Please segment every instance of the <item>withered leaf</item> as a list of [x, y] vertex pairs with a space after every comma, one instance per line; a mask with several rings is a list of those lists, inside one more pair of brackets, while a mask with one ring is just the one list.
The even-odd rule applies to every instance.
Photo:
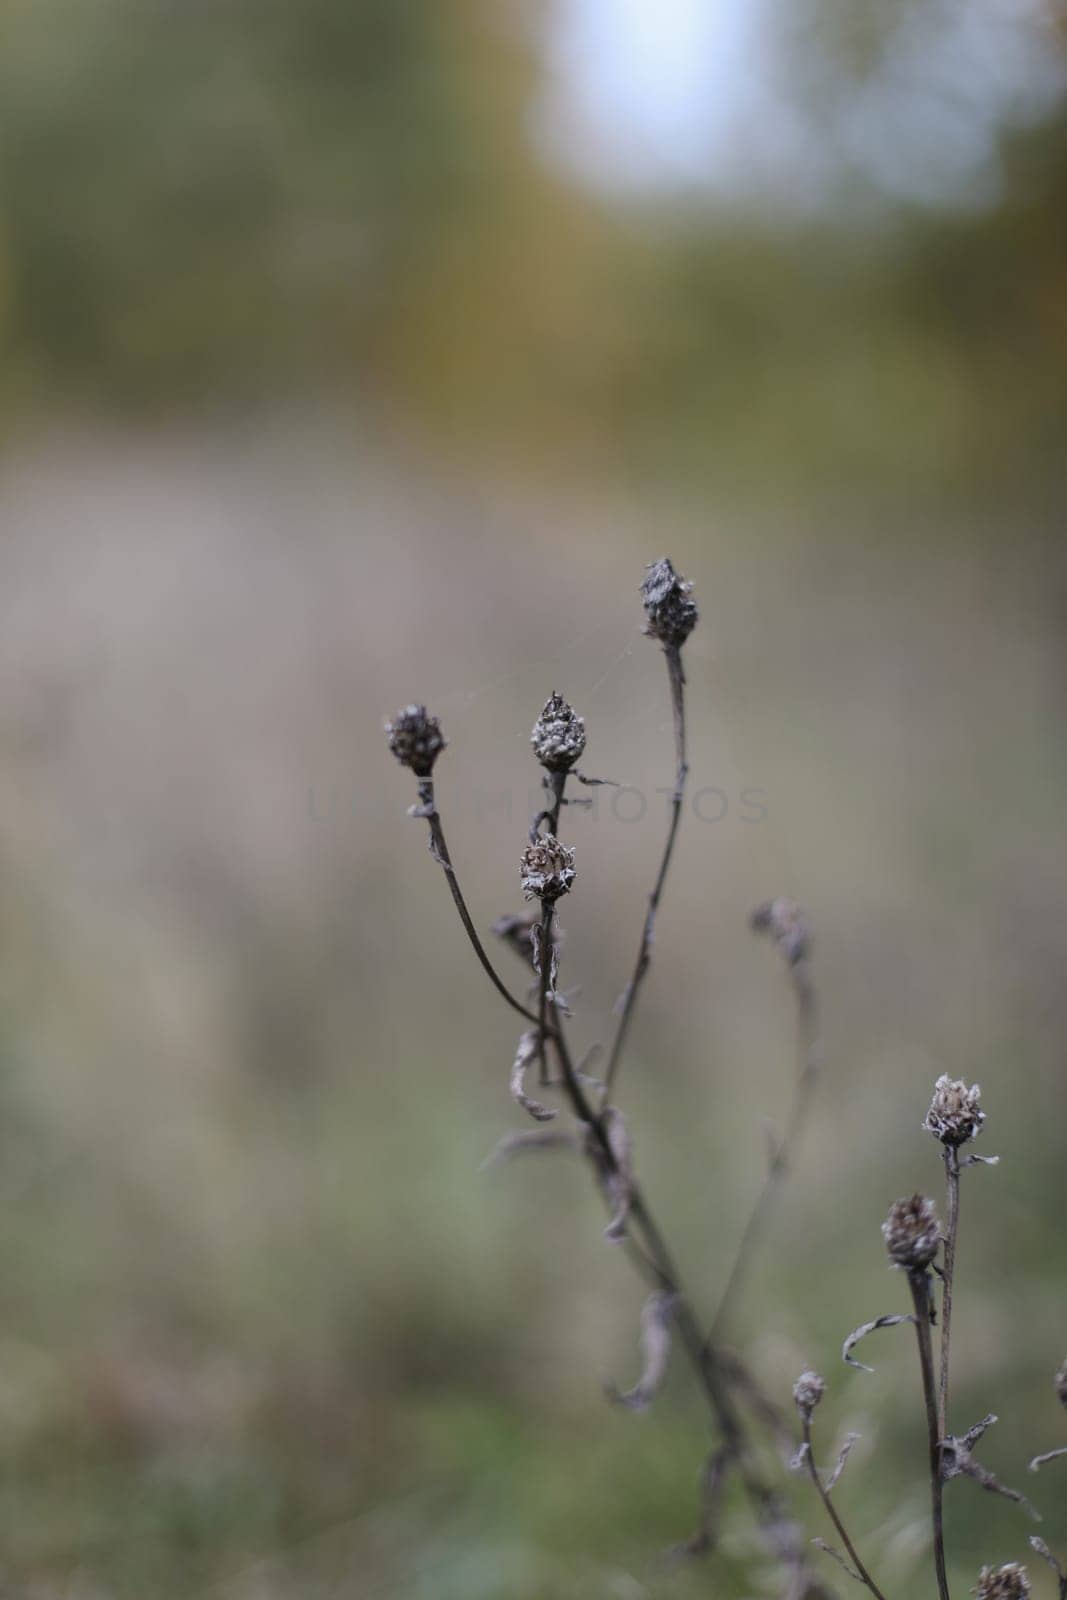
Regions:
[[535, 1121], [546, 1122], [556, 1118], [557, 1112], [544, 1106], [526, 1095], [524, 1084], [526, 1072], [530, 1064], [539, 1055], [538, 1035], [536, 1030], [531, 1029], [522, 1034], [511, 1071], [510, 1088], [512, 1097]]
[[667, 1370], [671, 1346], [671, 1324], [676, 1298], [673, 1294], [650, 1295], [641, 1313], [640, 1345], [642, 1357], [642, 1370], [638, 1383], [629, 1391], [621, 1392], [613, 1385], [608, 1385], [609, 1398], [629, 1409], [639, 1411], [647, 1408], [659, 1390]]
[[852, 1331], [843, 1343], [842, 1356], [845, 1362], [856, 1369], [870, 1373], [875, 1370], [871, 1367], [867, 1366], [854, 1358], [851, 1353], [858, 1344], [871, 1333], [880, 1329], [907, 1323], [914, 1323], [915, 1319], [912, 1314], [894, 1314], [881, 1317], [861, 1325]]

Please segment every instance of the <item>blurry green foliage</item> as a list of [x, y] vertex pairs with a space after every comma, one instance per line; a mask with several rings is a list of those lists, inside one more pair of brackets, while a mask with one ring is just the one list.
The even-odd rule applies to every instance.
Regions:
[[[228, 0], [219, 5], [120, 0], [6, 0], [0, 75], [0, 297], [8, 406], [38, 401], [175, 409], [285, 392], [323, 382], [353, 391], [446, 442], [520, 460], [549, 455], [577, 462], [765, 485], [900, 477], [931, 484], [1054, 468], [1063, 419], [1062, 363], [1067, 350], [1066, 122], [1016, 141], [1000, 208], [955, 219], [861, 206], [858, 226], [666, 206], [615, 212], [541, 166], [526, 132], [539, 74], [536, 33], [483, 0], [301, 0]], [[868, 74], [887, 33], [836, 26], [835, 70]]]

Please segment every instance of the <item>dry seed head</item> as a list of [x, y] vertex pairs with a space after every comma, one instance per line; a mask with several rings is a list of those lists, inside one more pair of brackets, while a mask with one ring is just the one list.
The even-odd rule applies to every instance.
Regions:
[[520, 868], [522, 891], [526, 899], [538, 898], [553, 901], [569, 891], [575, 877], [574, 850], [562, 843], [552, 835], [543, 835], [526, 846], [521, 859]]
[[980, 1134], [986, 1115], [979, 1105], [980, 1089], [978, 1085], [967, 1086], [962, 1080], [952, 1080], [944, 1074], [937, 1079], [932, 1100], [923, 1125], [932, 1135], [946, 1145], [960, 1146]]
[[668, 557], [649, 565], [641, 587], [646, 617], [645, 633], [660, 640], [663, 644], [678, 647], [683, 644], [697, 623], [699, 615], [696, 603], [691, 599], [692, 583], [678, 575]]
[[798, 1411], [805, 1421], [810, 1421], [812, 1414], [824, 1395], [825, 1389], [825, 1380], [819, 1375], [811, 1370], [803, 1372], [794, 1385], [793, 1394]]
[[933, 1201], [918, 1194], [894, 1202], [881, 1229], [889, 1255], [895, 1264], [910, 1270], [925, 1270], [935, 1258], [940, 1241], [940, 1231]]
[[812, 935], [811, 925], [802, 907], [794, 901], [783, 896], [761, 904], [751, 915], [751, 926], [756, 933], [767, 933], [788, 965], [796, 966], [810, 954]]
[[1067, 1358], [1065, 1360], [1055, 1375], [1055, 1386], [1057, 1395], [1062, 1405], [1067, 1409]]
[[1010, 1563], [997, 1568], [985, 1567], [980, 1571], [975, 1600], [1027, 1600], [1031, 1593], [1031, 1587], [1027, 1569], [1018, 1563]]
[[586, 740], [584, 719], [557, 693], [552, 692], [532, 730], [531, 743], [538, 760], [547, 770], [565, 773], [581, 755], [585, 747]]
[[441, 732], [438, 720], [429, 714], [424, 705], [411, 705], [398, 712], [391, 722], [386, 723], [385, 728], [391, 750], [400, 762], [420, 777], [428, 777], [440, 752], [446, 747], [447, 741]]

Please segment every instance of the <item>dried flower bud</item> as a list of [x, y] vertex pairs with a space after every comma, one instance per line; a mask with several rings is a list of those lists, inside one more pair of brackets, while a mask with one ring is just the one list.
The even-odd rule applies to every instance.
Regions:
[[553, 901], [569, 891], [575, 877], [574, 851], [549, 834], [540, 837], [527, 845], [520, 862], [521, 884], [525, 899], [537, 898]]
[[400, 762], [420, 777], [428, 777], [440, 752], [446, 747], [447, 741], [441, 732], [438, 720], [429, 714], [424, 705], [410, 705], [397, 713], [393, 720], [384, 726], [391, 750]]
[[882, 1230], [888, 1252], [894, 1263], [907, 1269], [918, 1270], [929, 1266], [937, 1252], [940, 1240], [940, 1231], [933, 1201], [916, 1193], [909, 1198], [897, 1200], [891, 1208]]
[[1067, 1409], [1067, 1358], [1065, 1360], [1055, 1375], [1055, 1387], [1057, 1395], [1062, 1405]]
[[793, 1394], [798, 1411], [805, 1421], [810, 1421], [812, 1414], [824, 1395], [825, 1389], [825, 1380], [814, 1371], [804, 1371], [794, 1385]]
[[985, 1567], [980, 1571], [975, 1600], [1027, 1600], [1031, 1593], [1031, 1587], [1026, 1567], [1016, 1563], [1011, 1563], [995, 1568]]
[[666, 645], [680, 647], [691, 633], [699, 618], [698, 608], [691, 597], [692, 583], [681, 578], [667, 557], [649, 565], [641, 588], [647, 621], [644, 632]]
[[538, 760], [549, 771], [566, 772], [581, 755], [585, 747], [586, 740], [584, 719], [557, 693], [552, 692], [531, 732], [531, 743]]
[[751, 926], [756, 933], [766, 933], [771, 937], [783, 958], [791, 966], [795, 966], [807, 958], [810, 953], [812, 938], [811, 925], [802, 907], [794, 901], [783, 896], [758, 906], [751, 916]]
[[937, 1079], [932, 1100], [923, 1125], [932, 1135], [946, 1145], [959, 1146], [976, 1137], [981, 1130], [986, 1115], [979, 1105], [980, 1089], [977, 1084], [968, 1088], [962, 1080], [952, 1080], [944, 1074]]

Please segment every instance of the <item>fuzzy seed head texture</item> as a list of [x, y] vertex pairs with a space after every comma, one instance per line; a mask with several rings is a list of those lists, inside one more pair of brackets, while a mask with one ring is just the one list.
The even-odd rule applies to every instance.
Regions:
[[1009, 1563], [996, 1568], [984, 1567], [980, 1572], [976, 1592], [976, 1600], [1027, 1600], [1031, 1593], [1031, 1586], [1026, 1567], [1017, 1563]]
[[894, 1264], [909, 1270], [925, 1270], [935, 1258], [940, 1242], [940, 1230], [933, 1200], [918, 1194], [898, 1200], [891, 1207], [882, 1229], [887, 1250]]
[[976, 1083], [968, 1088], [964, 1081], [950, 1079], [946, 1073], [937, 1079], [932, 1100], [923, 1124], [924, 1128], [945, 1145], [959, 1146], [975, 1138], [981, 1131], [986, 1115], [979, 1105], [980, 1089]]
[[553, 692], [545, 704], [531, 732], [531, 743], [538, 760], [550, 772], [567, 772], [583, 753], [586, 741], [585, 722], [558, 693]]
[[520, 862], [521, 885], [524, 898], [554, 901], [569, 891], [576, 875], [574, 864], [574, 851], [549, 833], [527, 844]]
[[390, 748], [401, 764], [409, 768], [419, 777], [429, 777], [438, 756], [447, 744], [437, 718], [430, 715], [425, 706], [412, 704], [402, 709], [384, 726]]
[[818, 1374], [810, 1370], [802, 1373], [794, 1385], [793, 1396], [799, 1413], [806, 1421], [810, 1421], [812, 1415], [825, 1393], [825, 1380]]
[[680, 648], [700, 619], [698, 609], [691, 595], [693, 585], [678, 574], [667, 557], [649, 565], [641, 587], [646, 619], [645, 633], [668, 645]]

